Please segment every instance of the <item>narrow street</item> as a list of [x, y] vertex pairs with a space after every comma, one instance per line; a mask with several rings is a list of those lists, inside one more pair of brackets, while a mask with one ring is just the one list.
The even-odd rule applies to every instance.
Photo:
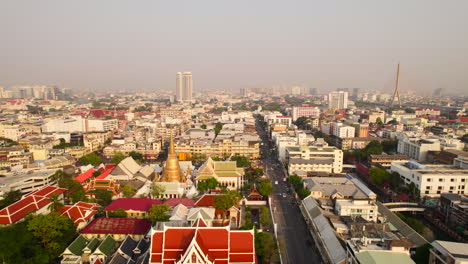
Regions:
[[263, 142], [261, 147], [262, 157], [265, 167], [265, 173], [271, 180], [274, 188], [271, 196], [272, 200], [271, 207], [273, 212], [273, 216], [277, 224], [280, 249], [282, 260], [284, 264], [317, 263], [322, 263], [321, 257], [316, 249], [312, 238], [295, 199], [291, 195], [286, 182], [282, 182], [286, 176], [281, 164], [271, 152], [271, 145], [265, 132], [257, 121], [257, 131]]

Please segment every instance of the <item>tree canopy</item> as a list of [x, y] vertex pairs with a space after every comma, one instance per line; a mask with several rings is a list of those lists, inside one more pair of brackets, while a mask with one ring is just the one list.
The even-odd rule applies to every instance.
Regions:
[[152, 221], [153, 223], [158, 222], [164, 221], [168, 221], [170, 217], [167, 213], [167, 212], [171, 211], [171, 207], [169, 205], [165, 204], [157, 204], [152, 206], [148, 213], [148, 219]]
[[270, 262], [277, 254], [277, 249], [276, 245], [275, 240], [272, 234], [268, 232], [256, 232], [255, 237], [255, 246], [256, 254], [262, 259], [262, 263], [270, 263]]
[[108, 217], [120, 218], [124, 218], [127, 217], [127, 214], [125, 210], [121, 208], [118, 209], [113, 211], [108, 211], [107, 216], [108, 214]]
[[247, 167], [251, 166], [251, 163], [249, 158], [245, 156], [237, 155], [236, 155], [231, 158], [232, 161], [236, 161], [237, 168], [238, 167]]
[[83, 156], [79, 159], [80, 163], [84, 165], [88, 165], [90, 164], [94, 166], [95, 166], [102, 163], [103, 162], [102, 158], [95, 153], [94, 152]]
[[76, 232], [74, 224], [72, 220], [65, 216], [61, 216], [57, 213], [54, 212], [46, 215], [39, 215], [30, 220], [28, 224], [28, 230], [32, 232], [33, 236], [37, 238], [41, 243], [46, 251], [50, 254], [59, 254], [63, 251], [64, 247], [63, 241], [67, 241], [74, 237]]
[[96, 202], [100, 205], [105, 208], [106, 207], [112, 202], [112, 192], [107, 190], [101, 189], [95, 191], [95, 196]]
[[130, 185], [123, 185], [123, 196], [127, 198], [133, 197], [136, 193], [136, 188]]
[[215, 125], [214, 130], [216, 135], [218, 135], [222, 129], [223, 125], [221, 122], [217, 122]]
[[122, 160], [126, 158], [126, 156], [121, 152], [119, 151], [115, 153], [111, 159], [111, 162], [115, 164], [117, 164], [121, 162]]
[[262, 196], [266, 196], [270, 195], [273, 190], [273, 185], [272, 185], [270, 180], [268, 179], [262, 179], [258, 185], [258, 191]]
[[142, 161], [143, 159], [143, 154], [139, 152], [133, 151], [132, 150], [129, 154], [129, 156], [133, 158], [134, 160], [138, 161]]
[[206, 180], [200, 181], [197, 184], [197, 190], [201, 193], [205, 193], [209, 190], [213, 190], [217, 188], [219, 186], [219, 182], [213, 177], [210, 178]]
[[22, 195], [21, 191], [17, 190], [13, 191], [10, 191], [5, 193], [4, 197], [1, 201], [0, 199], [0, 209], [2, 209], [12, 204], [21, 199]]
[[378, 185], [382, 184], [385, 182], [386, 182], [390, 181], [391, 177], [389, 173], [386, 171], [380, 168], [373, 168], [369, 170], [369, 174], [374, 183]]
[[153, 182], [151, 188], [151, 193], [152, 197], [158, 197], [165, 193], [165, 187], [162, 185], [156, 182]]

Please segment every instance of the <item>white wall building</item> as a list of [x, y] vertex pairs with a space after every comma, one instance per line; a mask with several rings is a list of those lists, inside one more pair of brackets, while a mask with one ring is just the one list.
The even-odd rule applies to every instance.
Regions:
[[346, 109], [348, 106], [348, 92], [340, 91], [338, 92], [333, 92], [329, 93], [328, 103], [329, 105], [328, 109]]
[[332, 146], [321, 147], [311, 146], [296, 146], [294, 147], [286, 147], [286, 160], [288, 163], [288, 172], [291, 174], [298, 170], [305, 171], [323, 171], [333, 173], [341, 173], [343, 166], [343, 151]]
[[440, 151], [441, 149], [440, 141], [435, 139], [425, 138], [417, 136], [408, 135], [404, 133], [400, 133], [396, 136], [398, 140], [397, 153], [406, 155], [410, 158], [421, 162], [426, 160], [429, 151]]
[[292, 109], [292, 120], [295, 121], [300, 117], [319, 117], [320, 115], [320, 110], [318, 107], [314, 106], [294, 106]]
[[333, 135], [338, 137], [341, 138], [354, 138], [355, 136], [355, 128], [351, 126], [336, 126], [336, 124], [333, 128]]
[[425, 165], [412, 161], [409, 162], [395, 161], [391, 163], [391, 172], [398, 172], [406, 184], [410, 184], [413, 183], [419, 191], [420, 197], [428, 196], [429, 197], [439, 197], [441, 193], [448, 193], [465, 194], [468, 190], [468, 170], [461, 167], [461, 165], [456, 166], [454, 165]]

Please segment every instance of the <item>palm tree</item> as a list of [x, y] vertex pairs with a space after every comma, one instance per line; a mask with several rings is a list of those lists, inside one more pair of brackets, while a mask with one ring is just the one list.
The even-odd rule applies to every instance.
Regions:
[[52, 211], [57, 211], [62, 207], [64, 206], [62, 202], [60, 201], [59, 196], [58, 194], [54, 193], [49, 199], [50, 203], [48, 207], [49, 210]]

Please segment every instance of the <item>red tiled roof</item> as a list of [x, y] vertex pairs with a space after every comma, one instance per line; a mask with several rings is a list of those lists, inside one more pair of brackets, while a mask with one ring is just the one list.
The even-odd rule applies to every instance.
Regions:
[[96, 211], [100, 206], [100, 205], [93, 203], [89, 203], [81, 202], [81, 201], [71, 206], [65, 206], [61, 208], [61, 215], [67, 216], [69, 218], [76, 224], [78, 224], [82, 222], [86, 222], [90, 219], [95, 215], [97, 211]]
[[149, 198], [120, 198], [118, 199], [113, 201], [110, 205], [105, 208], [105, 211], [112, 211], [120, 209], [128, 210], [141, 211], [149, 211], [149, 210], [153, 205], [158, 204], [162, 204], [163, 202], [162, 201]]
[[201, 197], [195, 202], [194, 207], [214, 207], [215, 205], [215, 199], [216, 195], [212, 194], [206, 194]]
[[52, 186], [46, 186], [41, 189], [32, 192], [28, 194], [20, 200], [1, 210], [0, 211], [0, 224], [12, 224], [18, 221], [23, 218], [28, 214], [33, 211], [38, 210], [44, 207], [50, 203], [49, 199], [54, 193], [61, 194], [67, 190], [65, 189]]
[[128, 218], [96, 218], [82, 230], [81, 229], [80, 233], [89, 234], [146, 234], [151, 226], [151, 222], [147, 220], [142, 219]]
[[194, 206], [195, 202], [194, 200], [187, 198], [170, 198], [165, 201], [164, 200], [164, 204], [166, 204], [172, 207], [172, 208], [178, 205], [178, 204], [182, 204], [188, 208], [190, 209], [191, 208]]
[[465, 123], [467, 123], [468, 121], [468, 117], [460, 117], [459, 120], [460, 118], [460, 122]]
[[[106, 165], [105, 171], [104, 169], [101, 174], [96, 177], [96, 179], [104, 179], [111, 173], [115, 166], [114, 164], [110, 164]], [[112, 165], [113, 166], [108, 166], [108, 165]]]
[[191, 244], [196, 244], [201, 250], [202, 255], [208, 257], [208, 259], [214, 263], [230, 263], [234, 262], [251, 263], [256, 263], [256, 258], [254, 244], [254, 237], [252, 231], [232, 231], [227, 227], [195, 227], [187, 228], [169, 227], [163, 231], [157, 231], [152, 235], [151, 244], [151, 263], [173, 263], [180, 260], [187, 251]]
[[92, 168], [90, 169], [76, 177], [75, 176], [75, 180], [77, 180], [81, 183], [85, 182], [87, 180], [93, 176], [93, 174], [96, 170]]

